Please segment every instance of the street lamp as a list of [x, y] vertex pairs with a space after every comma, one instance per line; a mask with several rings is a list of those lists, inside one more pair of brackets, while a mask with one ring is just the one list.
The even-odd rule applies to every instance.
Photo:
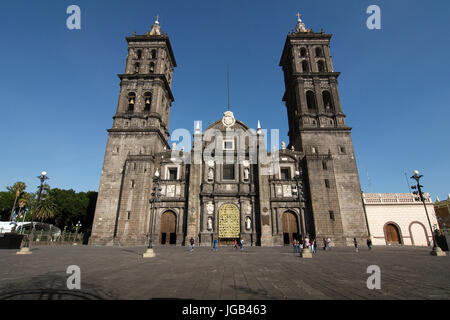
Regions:
[[415, 180], [417, 184], [418, 185], [410, 187], [414, 190], [418, 189], [412, 193], [416, 195], [418, 194], [420, 198], [420, 199], [424, 205], [426, 214], [429, 224], [430, 230], [432, 234], [433, 246], [433, 248], [430, 254], [436, 256], [446, 256], [445, 252], [442, 251], [440, 247], [436, 245], [436, 242], [434, 233], [431, 224], [425, 201], [422, 191], [422, 185], [420, 185], [420, 180], [423, 176], [424, 175], [420, 175], [418, 170], [414, 170], [413, 174], [414, 175], [410, 178]]
[[73, 245], [77, 245], [77, 242], [75, 242], [79, 239], [77, 239], [79, 230], [80, 229], [82, 225], [80, 221], [79, 220], [75, 226], [76, 231], [75, 233], [75, 237]]
[[302, 178], [303, 178], [301, 169], [300, 167], [300, 171], [296, 171], [295, 174], [295, 178], [297, 191], [297, 195], [299, 204], [300, 217], [301, 221], [301, 233], [302, 239], [303, 249], [301, 253], [301, 257], [306, 258], [312, 258], [312, 255], [310, 251], [305, 246], [305, 235], [306, 227], [305, 229], [304, 208], [305, 196], [303, 190], [303, 185]]
[[[16, 253], [18, 254], [31, 254], [30, 247], [31, 249], [31, 243], [33, 239], [34, 235], [34, 210], [32, 210], [31, 213], [31, 230], [29, 235], [28, 236], [28, 247], [21, 247], [20, 251]], [[41, 197], [43, 189], [44, 182], [50, 178], [47, 176], [47, 172], [43, 171], [40, 176], [36, 177], [40, 180], [40, 185], [37, 199], [35, 209], [38, 208], [38, 207]]]
[[155, 203], [160, 201], [161, 194], [160, 179], [160, 175], [157, 169], [154, 175], [153, 180], [153, 186], [152, 191], [151, 198], [149, 201], [151, 206], [150, 213], [149, 225], [148, 240], [148, 246], [146, 251], [143, 255], [144, 258], [150, 258], [155, 257], [155, 254], [152, 246], [153, 226]]

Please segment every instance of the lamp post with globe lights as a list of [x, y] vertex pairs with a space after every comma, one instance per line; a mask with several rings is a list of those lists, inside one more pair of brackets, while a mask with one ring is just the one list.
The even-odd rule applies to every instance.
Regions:
[[78, 238], [78, 234], [81, 227], [82, 226], [81, 221], [78, 221], [76, 225], [75, 226], [75, 231], [76, 229], [75, 236], [75, 237], [73, 245], [77, 245]]
[[160, 179], [160, 175], [158, 169], [157, 169], [154, 175], [153, 180], [153, 186], [152, 191], [151, 198], [149, 201], [151, 205], [150, 214], [149, 224], [148, 241], [148, 246], [146, 251], [143, 255], [144, 258], [150, 258], [155, 257], [155, 254], [152, 246], [153, 226], [155, 203], [160, 201], [161, 194]]
[[420, 180], [423, 176], [424, 175], [420, 175], [418, 170], [414, 170], [413, 174], [414, 175], [410, 178], [415, 180], [417, 184], [418, 185], [410, 187], [414, 190], [418, 190], [413, 192], [413, 194], [419, 195], [420, 199], [424, 205], [425, 210], [429, 225], [432, 236], [433, 244], [433, 248], [430, 254], [436, 256], [446, 256], [445, 252], [443, 252], [439, 246], [437, 246], [434, 233], [432, 227], [428, 212], [422, 190], [421, 188], [424, 187], [420, 184]]
[[305, 223], [304, 210], [305, 206], [303, 205], [305, 201], [305, 196], [303, 188], [303, 183], [302, 181], [303, 177], [301, 167], [300, 170], [295, 172], [295, 177], [297, 193], [297, 196], [299, 204], [299, 208], [301, 223], [300, 221], [301, 229], [301, 235], [302, 239], [303, 249], [301, 253], [301, 257], [306, 258], [312, 258], [312, 255], [310, 251], [305, 246], [305, 236], [306, 228]]

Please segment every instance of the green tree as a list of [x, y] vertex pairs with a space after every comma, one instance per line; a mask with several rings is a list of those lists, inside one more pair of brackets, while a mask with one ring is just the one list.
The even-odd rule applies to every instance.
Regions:
[[0, 212], [1, 220], [4, 221], [8, 220], [9, 217], [11, 212], [11, 209], [14, 203], [15, 195], [15, 194], [9, 191], [2, 191], [4, 192], [0, 192]]
[[15, 194], [15, 198], [13, 206], [11, 212], [9, 220], [12, 220], [16, 207], [17, 200], [22, 194], [25, 190], [26, 188], [26, 184], [23, 182], [16, 182], [10, 189], [9, 191], [14, 193]]
[[57, 211], [57, 207], [52, 198], [47, 196], [47, 197], [39, 201], [39, 202], [34, 208], [34, 217], [42, 222], [46, 220], [50, 219], [54, 217]]

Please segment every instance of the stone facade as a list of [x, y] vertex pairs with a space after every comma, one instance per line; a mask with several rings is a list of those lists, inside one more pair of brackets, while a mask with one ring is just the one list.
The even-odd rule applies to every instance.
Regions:
[[[363, 196], [368, 223], [373, 245], [404, 245], [427, 246], [432, 245], [432, 235], [423, 203], [415, 195], [407, 193], [387, 194], [369, 194], [363, 194]], [[425, 200], [428, 213], [432, 227], [437, 228], [438, 224], [433, 204], [429, 196], [425, 195]], [[398, 233], [398, 241], [390, 234], [389, 229], [393, 230]]]
[[[333, 71], [329, 47], [330, 35], [300, 28], [288, 35], [280, 64], [284, 70], [286, 90], [283, 100], [287, 103], [290, 145], [267, 151], [262, 130], [259, 126], [256, 132], [240, 121], [229, 111], [224, 113], [223, 118], [213, 123], [202, 133], [198, 127], [193, 136], [193, 147], [191, 151], [178, 150], [168, 142], [168, 124], [171, 105], [174, 100], [171, 90], [172, 76], [176, 64], [168, 36], [160, 34], [159, 22], [155, 22], [151, 31], [145, 34], [127, 37], [129, 51], [125, 73], [120, 75], [121, 82], [118, 106], [113, 125], [109, 132], [90, 244], [144, 245], [151, 234], [153, 244], [170, 244], [185, 245], [192, 237], [197, 244], [210, 246], [215, 237], [225, 243], [239, 237], [248, 245], [274, 246], [288, 244], [294, 239], [300, 239], [302, 234], [317, 238], [330, 237], [335, 245], [351, 245], [354, 237], [361, 241], [368, 235], [350, 130], [346, 125], [337, 90], [337, 73]], [[158, 188], [154, 182], [157, 174]]]

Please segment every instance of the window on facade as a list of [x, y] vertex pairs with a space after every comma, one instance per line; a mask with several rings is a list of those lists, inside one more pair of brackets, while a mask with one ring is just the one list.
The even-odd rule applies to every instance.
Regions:
[[315, 50], [316, 57], [321, 57], [323, 56], [322, 51], [322, 50], [320, 47], [316, 47]]
[[330, 188], [330, 184], [328, 179], [323, 180], [325, 181], [325, 186], [326, 188]]
[[319, 60], [317, 63], [319, 73], [320, 72], [325, 72], [325, 65], [323, 60]]
[[135, 188], [135, 180], [131, 180], [131, 188]]
[[142, 50], [138, 50], [137, 53], [137, 58], [140, 59], [142, 58]]
[[140, 63], [136, 62], [135, 65], [134, 71], [135, 73], [139, 73], [140, 65]]
[[288, 168], [280, 168], [280, 178], [283, 180], [290, 180], [291, 178], [290, 173], [290, 169]]
[[127, 213], [127, 220], [130, 220], [131, 214], [131, 213], [129, 210]]
[[149, 73], [154, 73], [155, 71], [155, 64], [154, 62], [150, 62], [149, 65]]
[[335, 220], [335, 216], [333, 211], [329, 211], [330, 220], [334, 220], [333, 221]]
[[169, 168], [168, 172], [169, 174], [169, 180], [176, 180], [177, 178], [177, 168]]
[[339, 147], [339, 152], [343, 154], [346, 152], [344, 151], [346, 151], [344, 146], [339, 146], [338, 149]]
[[144, 111], [150, 111], [151, 106], [152, 94], [150, 92], [146, 92], [145, 94], [144, 92], [144, 102], [145, 104]]
[[302, 68], [303, 72], [307, 73], [309, 72], [309, 68], [308, 63], [306, 60], [303, 60], [302, 63]]
[[316, 100], [315, 95], [313, 91], [307, 91], [306, 94], [307, 102], [307, 106], [309, 110], [313, 110], [317, 109]]
[[327, 163], [328, 162], [324, 161], [323, 160], [322, 165], [323, 170], [327, 170]]
[[224, 141], [223, 142], [223, 149], [226, 150], [234, 150], [234, 141], [232, 140], [226, 140]]
[[332, 112], [333, 110], [333, 106], [332, 99], [331, 95], [329, 91], [323, 91], [322, 96], [323, 100], [323, 104], [326, 112]]
[[305, 58], [307, 54], [307, 52], [306, 48], [301, 48], [300, 51], [300, 56], [303, 58]]
[[155, 59], [156, 57], [156, 51], [154, 48], [151, 52], [151, 59]]
[[234, 180], [235, 178], [235, 168], [234, 164], [224, 164], [223, 167], [223, 179], [226, 180]]
[[134, 92], [130, 92], [128, 95], [128, 111], [134, 111], [134, 109], [136, 94]]

